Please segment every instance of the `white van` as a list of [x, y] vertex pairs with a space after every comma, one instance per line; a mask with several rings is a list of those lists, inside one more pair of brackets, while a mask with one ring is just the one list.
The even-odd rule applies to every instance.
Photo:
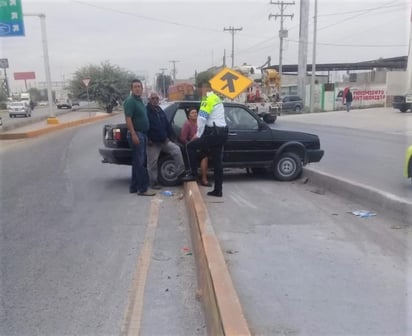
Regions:
[[31, 117], [31, 109], [30, 105], [28, 101], [14, 101], [16, 102], [11, 102], [8, 106], [9, 118], [13, 118], [17, 116]]

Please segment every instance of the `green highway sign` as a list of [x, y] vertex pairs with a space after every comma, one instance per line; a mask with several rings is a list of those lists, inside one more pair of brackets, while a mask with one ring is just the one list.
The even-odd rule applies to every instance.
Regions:
[[4, 37], [25, 36], [24, 24], [23, 20], [22, 5], [21, 0], [0, 0], [0, 37]]

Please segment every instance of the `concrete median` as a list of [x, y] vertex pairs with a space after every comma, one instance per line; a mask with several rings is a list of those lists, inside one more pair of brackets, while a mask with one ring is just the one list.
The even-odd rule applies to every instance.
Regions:
[[195, 255], [196, 261], [198, 284], [198, 295], [202, 302], [204, 310], [208, 333], [210, 335], [251, 335], [250, 331], [228, 269], [206, 207], [196, 182], [186, 182], [184, 186], [186, 205], [188, 210], [192, 244]]

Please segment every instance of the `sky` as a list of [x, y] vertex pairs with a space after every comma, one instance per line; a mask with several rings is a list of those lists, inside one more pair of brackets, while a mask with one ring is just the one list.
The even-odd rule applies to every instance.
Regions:
[[[50, 1], [22, 0], [23, 14], [45, 14], [48, 50], [52, 81], [69, 80], [75, 71], [89, 64], [100, 64], [106, 61], [137, 74], [146, 76], [149, 82], [153, 82], [156, 75], [165, 67], [165, 74], [170, 74], [175, 60], [177, 80], [193, 77], [195, 72], [203, 71], [212, 66], [221, 65], [225, 52], [227, 65], [231, 66], [232, 34], [223, 28], [243, 28], [234, 34], [234, 65], [246, 63], [257, 66], [263, 65], [270, 55], [272, 65], [279, 63], [279, 39], [280, 19], [269, 18], [269, 14], [280, 14], [280, 7], [269, 0], [235, 0], [147, 1], [134, 0], [126, 1], [104, 0], [56, 0]], [[411, 7], [412, 0], [340, 0], [318, 0], [316, 63], [354, 62], [408, 55]], [[9, 62], [8, 77], [12, 91], [22, 90], [25, 82], [13, 80], [13, 72], [35, 71], [37, 81], [45, 81], [45, 74], [40, 19], [35, 16], [24, 16], [25, 37], [0, 37], [0, 58], [7, 58]], [[293, 18], [284, 17], [284, 29], [288, 29], [288, 36], [284, 41], [283, 64], [298, 64], [298, 54], [300, 0], [295, 0], [295, 4], [285, 7], [285, 14], [293, 14]], [[307, 62], [312, 63], [314, 0], [310, 0]], [[35, 81], [28, 84], [35, 86]]]

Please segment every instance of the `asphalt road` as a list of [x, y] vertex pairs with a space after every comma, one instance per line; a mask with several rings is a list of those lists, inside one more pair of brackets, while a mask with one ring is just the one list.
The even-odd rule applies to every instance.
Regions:
[[[410, 298], [412, 261], [411, 257], [412, 228], [393, 221], [378, 209], [365, 208], [365, 204], [338, 197], [332, 193], [299, 181], [291, 183], [283, 183], [264, 178], [258, 178], [242, 173], [224, 176], [224, 196], [220, 201], [204, 196], [214, 229], [218, 237], [237, 292], [252, 333], [256, 335], [356, 335], [403, 336], [412, 334], [412, 302]], [[374, 211], [377, 215], [369, 218], [360, 218], [350, 213], [361, 209]], [[201, 188], [204, 195], [208, 188]]]
[[[142, 305], [143, 315], [134, 314], [142, 335], [204, 335], [206, 331], [200, 304], [196, 299], [196, 276], [184, 203], [177, 197], [158, 196], [157, 201], [128, 193], [130, 167], [103, 165], [97, 151], [101, 143], [101, 130], [104, 122], [68, 129], [40, 137], [22, 140], [4, 141], [0, 142], [1, 180], [1, 235], [0, 239], [1, 275], [0, 335], [118, 335], [126, 325], [129, 303], [134, 300]], [[146, 271], [147, 277], [133, 280], [133, 275], [142, 276]], [[146, 284], [144, 293], [137, 291], [144, 282]], [[152, 206], [158, 206], [153, 213]]]
[[1, 112], [0, 116], [2, 117], [3, 125], [3, 130], [9, 129], [13, 129], [33, 123], [38, 121], [43, 120], [51, 116], [57, 116], [61, 114], [68, 113], [72, 111], [81, 111], [88, 112], [88, 109], [94, 109], [98, 106], [94, 103], [87, 104], [87, 102], [81, 101], [79, 106], [75, 106], [72, 110], [68, 109], [58, 109], [54, 105], [51, 114], [48, 106], [36, 106], [32, 113], [31, 117], [22, 117], [10, 118], [8, 112], [5, 110]]
[[390, 193], [405, 199], [412, 199], [412, 185], [403, 175], [403, 167], [406, 148], [412, 144], [412, 113], [402, 113], [390, 108], [379, 108], [375, 109], [353, 110], [349, 113], [342, 111], [313, 114], [293, 115], [281, 115], [272, 128], [300, 130], [320, 135], [321, 146], [325, 151], [325, 155], [320, 162], [309, 166], [315, 169], [362, 184]]
[[[125, 312], [133, 292], [131, 287], [138, 257], [145, 256], [150, 215], [153, 204], [151, 200], [127, 194], [129, 167], [102, 165], [97, 150], [101, 143], [101, 127], [104, 122], [67, 130], [34, 139], [0, 142], [0, 159], [2, 163], [1, 190], [2, 235], [0, 244], [1, 262], [1, 292], [0, 335], [117, 335], [124, 324]], [[271, 335], [405, 335], [411, 334], [410, 269], [411, 228], [392, 221], [376, 209], [377, 216], [361, 219], [349, 213], [365, 206], [300, 182], [282, 183], [266, 177], [258, 178], [246, 175], [243, 170], [225, 175], [223, 199], [205, 198], [215, 230], [221, 244], [247, 319], [254, 334]], [[199, 303], [195, 299], [196, 282], [184, 209], [179, 198], [161, 197], [158, 219], [149, 257], [145, 259], [149, 264], [140, 329], [143, 335], [205, 335], [204, 323]], [[341, 124], [341, 129], [334, 125], [326, 146], [334, 146], [334, 134], [341, 132], [342, 141], [351, 136], [360, 138], [358, 127], [343, 126], [349, 119], [340, 114], [281, 117], [273, 127], [286, 127], [287, 120], [293, 119], [294, 126], [303, 128], [316, 127], [326, 133], [333, 120]], [[399, 130], [407, 139], [409, 133], [393, 127], [382, 133], [391, 149]], [[364, 138], [379, 141], [373, 131]]]

